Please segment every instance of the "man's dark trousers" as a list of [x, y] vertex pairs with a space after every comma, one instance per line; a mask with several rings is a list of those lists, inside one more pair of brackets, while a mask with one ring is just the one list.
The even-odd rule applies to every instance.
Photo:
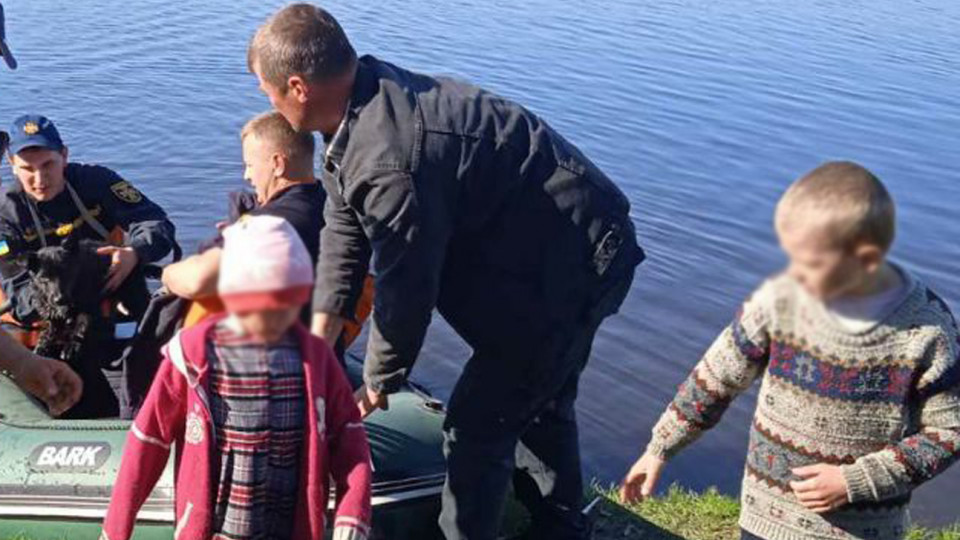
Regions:
[[[625, 255], [613, 264], [603, 278], [566, 272], [564, 277], [580, 297], [541, 314], [524, 309], [528, 306], [544, 306], [529, 292], [535, 289], [521, 277], [491, 271], [483, 282], [457, 284], [457, 292], [441, 300], [440, 311], [474, 350], [451, 396], [445, 430], [445, 451], [448, 469], [440, 526], [447, 540], [491, 540], [498, 537], [504, 503], [511, 479], [518, 497], [532, 514], [531, 539], [579, 540], [591, 537], [587, 519], [582, 515], [583, 493], [577, 423], [574, 407], [580, 375], [586, 364], [596, 332], [603, 319], [617, 311], [628, 293], [636, 264]], [[444, 305], [472, 307], [469, 316], [444, 313]], [[447, 267], [447, 275], [458, 275], [454, 256]]]

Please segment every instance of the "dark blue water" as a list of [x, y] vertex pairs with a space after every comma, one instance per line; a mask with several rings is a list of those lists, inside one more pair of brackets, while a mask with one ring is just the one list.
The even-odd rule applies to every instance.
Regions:
[[[337, 0], [324, 5], [340, 18], [358, 49], [418, 70], [461, 76], [527, 104], [584, 149], [629, 195], [640, 236], [650, 255], [622, 312], [603, 327], [581, 389], [580, 412], [586, 472], [604, 482], [616, 481], [644, 446], [650, 429], [675, 388], [758, 281], [784, 263], [770, 228], [776, 197], [792, 179], [826, 159], [856, 159], [873, 169], [888, 185], [899, 203], [900, 230], [894, 257], [924, 278], [960, 310], [960, 9], [956, 0], [667, 0], [430, 2], [421, 0], [364, 2]], [[169, 210], [187, 247], [209, 234], [225, 208], [223, 194], [242, 185], [238, 130], [249, 116], [269, 107], [245, 65], [245, 46], [255, 27], [282, 2], [242, 0], [208, 2], [5, 0], [9, 40], [22, 66], [18, 72], [0, 71], [0, 121], [5, 124], [24, 111], [44, 112], [58, 122], [76, 160], [104, 163], [118, 170]], [[719, 427], [671, 463], [664, 485], [675, 480], [695, 489], [715, 484], [731, 494], [738, 490], [752, 401], [749, 397], [736, 402]], [[440, 395], [446, 395], [468, 350], [437, 320], [414, 376]], [[960, 466], [917, 492], [913, 513], [928, 524], [956, 520]]]

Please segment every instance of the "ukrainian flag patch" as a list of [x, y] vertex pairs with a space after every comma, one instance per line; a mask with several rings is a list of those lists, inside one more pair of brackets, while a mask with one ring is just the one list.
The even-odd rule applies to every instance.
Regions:
[[0, 256], [4, 256], [10, 253], [10, 247], [7, 241], [5, 240], [0, 240]]

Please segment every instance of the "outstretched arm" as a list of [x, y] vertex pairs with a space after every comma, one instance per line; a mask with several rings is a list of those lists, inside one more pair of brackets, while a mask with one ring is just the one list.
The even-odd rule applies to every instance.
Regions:
[[58, 416], [71, 408], [79, 399], [82, 393], [82, 381], [66, 363], [38, 356], [19, 343], [5, 332], [0, 331], [0, 369], [5, 370], [12, 374], [16, 383], [22, 388], [44, 402], [53, 416]]
[[621, 490], [621, 497], [628, 502], [642, 500], [652, 494], [668, 459], [695, 440], [705, 431], [716, 425], [735, 397], [747, 390], [762, 373], [768, 361], [770, 340], [768, 332], [769, 315], [772, 304], [772, 286], [768, 283], [761, 287], [745, 304], [733, 323], [724, 330], [680, 387], [678, 392], [653, 429], [652, 437], [643, 455], [631, 468]]
[[212, 248], [200, 254], [191, 256], [179, 262], [168, 265], [164, 268], [162, 276], [162, 283], [172, 292], [178, 296], [191, 300], [213, 296], [217, 294], [217, 286], [222, 248]]
[[405, 172], [390, 171], [362, 180], [354, 181], [341, 201], [335, 194], [327, 197], [327, 224], [323, 231], [314, 310], [351, 319], [363, 284], [372, 247], [376, 291], [364, 373], [367, 388], [372, 395], [383, 396], [397, 391], [408, 376], [420, 350], [439, 292], [439, 283], [452, 221], [440, 191], [434, 188], [415, 189], [415, 179]]

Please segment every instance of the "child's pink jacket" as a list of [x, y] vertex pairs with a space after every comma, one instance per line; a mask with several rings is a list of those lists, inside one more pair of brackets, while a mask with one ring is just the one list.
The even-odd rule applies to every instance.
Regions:
[[[137, 513], [157, 482], [167, 462], [171, 447], [175, 448], [175, 501], [176, 521], [175, 540], [199, 540], [209, 538], [216, 485], [212, 485], [213, 472], [219, 468], [208, 397], [206, 348], [209, 333], [222, 316], [212, 318], [177, 334], [164, 349], [164, 359], [142, 408], [134, 421], [127, 439], [122, 462], [103, 527], [102, 540], [127, 540], [132, 535]], [[334, 483], [337, 496], [333, 537], [339, 540], [366, 540], [370, 525], [372, 468], [368, 442], [348, 381], [329, 346], [298, 323], [295, 328], [299, 339], [305, 379], [306, 419], [300, 471], [300, 490], [293, 539], [323, 539], [330, 478]]]

